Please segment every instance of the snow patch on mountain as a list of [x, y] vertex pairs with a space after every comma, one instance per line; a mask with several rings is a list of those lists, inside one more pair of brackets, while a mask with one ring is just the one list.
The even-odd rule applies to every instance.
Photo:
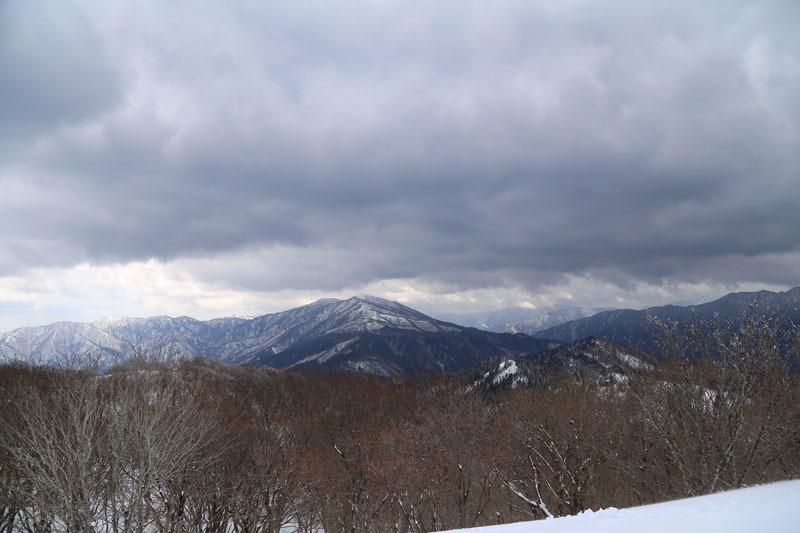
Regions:
[[508, 360], [504, 361], [501, 361], [498, 368], [498, 372], [492, 380], [494, 384], [498, 384], [506, 379], [511, 376], [518, 373], [519, 370], [514, 360]]

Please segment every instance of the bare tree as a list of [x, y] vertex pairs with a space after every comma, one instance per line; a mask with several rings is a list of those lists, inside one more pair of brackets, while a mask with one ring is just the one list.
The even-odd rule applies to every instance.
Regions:
[[577, 378], [551, 379], [532, 390], [501, 391], [493, 400], [471, 395], [453, 377], [429, 377], [403, 384], [364, 377], [278, 373], [262, 368], [229, 367], [213, 361], [137, 360], [106, 372], [33, 369], [22, 365], [0, 367], [0, 533], [56, 531], [118, 533], [170, 532], [245, 533], [300, 531], [415, 533], [569, 514], [591, 508], [626, 505], [800, 476], [800, 389], [796, 364], [800, 357], [800, 335], [754, 313], [734, 326], [720, 322], [659, 325], [659, 363], [652, 372], [618, 388]]
[[684, 324], [653, 323], [659, 330], [656, 346], [661, 362], [652, 374], [633, 392], [639, 408], [637, 435], [641, 438], [641, 454], [638, 461], [632, 464], [641, 484], [658, 489], [661, 497], [690, 496], [782, 478], [791, 472], [779, 473], [782, 465], [798, 453], [800, 420], [797, 405], [797, 372], [789, 367], [800, 352], [800, 341], [795, 327], [784, 328], [777, 321], [762, 317], [755, 308], [744, 320], [735, 324], [695, 321]]
[[214, 411], [209, 405], [205, 405], [200, 383], [185, 382], [175, 371], [144, 367], [113, 375], [108, 386], [108, 446], [112, 460], [109, 467], [108, 498], [105, 520], [114, 532], [142, 532], [149, 528], [159, 531], [179, 531], [187, 520], [184, 493], [196, 473], [213, 465], [221, 453], [214, 445], [218, 429]]
[[593, 382], [574, 382], [569, 378], [553, 383], [555, 388], [517, 391], [506, 398], [504, 428], [509, 438], [510, 444], [504, 454], [497, 457], [497, 468], [502, 481], [514, 497], [514, 505], [525, 517], [537, 519], [572, 514], [609, 503], [600, 493], [604, 491], [614, 492], [614, 487], [605, 480], [613, 475], [614, 466], [608, 461], [614, 452], [608, 448], [613, 446], [621, 429], [615, 415], [619, 410], [620, 396], [613, 387], [601, 387]]
[[66, 372], [49, 378], [42, 388], [31, 386], [16, 391], [19, 395], [11, 407], [16, 423], [5, 429], [2, 443], [3, 453], [13, 463], [20, 480], [12, 490], [19, 491], [16, 499], [21, 502], [18, 509], [24, 522], [34, 529], [43, 528], [45, 524], [57, 531], [80, 532], [93, 532], [102, 515], [103, 495], [107, 472], [104, 442], [107, 429], [103, 422], [103, 408], [96, 381], [91, 374]]

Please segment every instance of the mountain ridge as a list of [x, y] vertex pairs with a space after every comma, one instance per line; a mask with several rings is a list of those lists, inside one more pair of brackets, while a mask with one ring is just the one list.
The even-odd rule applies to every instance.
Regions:
[[661, 306], [640, 310], [624, 309], [605, 311], [538, 332], [536, 337], [514, 332], [496, 333], [439, 320], [400, 303], [371, 296], [358, 296], [343, 300], [324, 299], [302, 306], [253, 318], [225, 317], [201, 321], [188, 316], [172, 317], [164, 315], [146, 318], [111, 316], [87, 323], [63, 321], [43, 326], [16, 329], [0, 335], [0, 354], [5, 360], [16, 359], [41, 364], [73, 362], [79, 354], [108, 365], [134, 357], [207, 357], [233, 364], [254, 363], [279, 368], [307, 368], [367, 372], [388, 376], [406, 375], [420, 369], [439, 372], [461, 371], [493, 357], [524, 357], [589, 337], [601, 337], [649, 350], [652, 332], [648, 317], [669, 321], [741, 316], [757, 300], [762, 313], [786, 313], [791, 321], [800, 322], [800, 291], [799, 287], [780, 293], [765, 291], [729, 294], [711, 302], [689, 306]]
[[651, 307], [642, 310], [620, 309], [601, 312], [589, 317], [571, 321], [549, 328], [538, 331], [537, 335], [570, 343], [586, 337], [605, 337], [624, 344], [632, 344], [647, 349], [651, 348], [653, 331], [649, 323], [650, 318], [666, 322], [687, 321], [695, 319], [709, 321], [717, 318], [725, 320], [740, 317], [747, 313], [755, 303], [760, 314], [800, 323], [800, 287], [796, 287], [783, 292], [762, 291], [730, 293], [710, 302], [687, 306], [668, 305]]
[[7, 358], [15, 358], [37, 363], [58, 363], [59, 359], [72, 361], [77, 354], [96, 355], [112, 362], [121, 361], [140, 355], [164, 355], [188, 358], [202, 356], [233, 364], [256, 363], [279, 368], [319, 367], [333, 370], [368, 371], [382, 375], [402, 375], [420, 369], [448, 372], [460, 370], [485, 358], [497, 355], [520, 355], [538, 352], [561, 344], [526, 336], [484, 332], [438, 320], [397, 302], [370, 296], [345, 299], [326, 299], [277, 313], [271, 313], [250, 319], [230, 317], [201, 321], [187, 316], [177, 317], [159, 316], [147, 318], [107, 317], [90, 323], [62, 322], [31, 328], [18, 328], [0, 336], [0, 348]]

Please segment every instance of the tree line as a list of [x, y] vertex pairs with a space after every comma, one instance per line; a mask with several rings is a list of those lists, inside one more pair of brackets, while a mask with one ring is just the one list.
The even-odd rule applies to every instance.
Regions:
[[617, 387], [565, 376], [485, 398], [470, 392], [456, 376], [422, 374], [401, 383], [366, 376], [281, 372], [258, 366], [227, 366], [212, 360], [161, 362], [133, 360], [107, 371], [57, 369], [18, 364], [0, 366], [0, 532], [365, 532], [420, 532], [495, 524], [573, 514], [588, 509], [631, 506], [800, 476], [800, 388], [794, 363], [800, 351], [798, 332], [753, 315], [735, 328], [720, 323], [659, 325], [658, 364]]

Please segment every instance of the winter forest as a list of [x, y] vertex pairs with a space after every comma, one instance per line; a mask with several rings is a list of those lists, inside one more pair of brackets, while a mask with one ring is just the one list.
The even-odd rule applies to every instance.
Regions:
[[800, 351], [798, 332], [754, 316], [735, 328], [717, 323], [660, 325], [654, 366], [625, 383], [604, 383], [571, 375], [549, 375], [523, 389], [472, 391], [460, 376], [422, 374], [403, 382], [356, 375], [280, 372], [261, 366], [232, 366], [205, 359], [167, 362], [142, 357], [104, 372], [10, 364], [0, 367], [0, 532], [371, 532], [376, 531], [421, 532], [531, 520], [614, 506], [619, 508], [797, 477], [800, 472], [800, 388], [794, 366]]

